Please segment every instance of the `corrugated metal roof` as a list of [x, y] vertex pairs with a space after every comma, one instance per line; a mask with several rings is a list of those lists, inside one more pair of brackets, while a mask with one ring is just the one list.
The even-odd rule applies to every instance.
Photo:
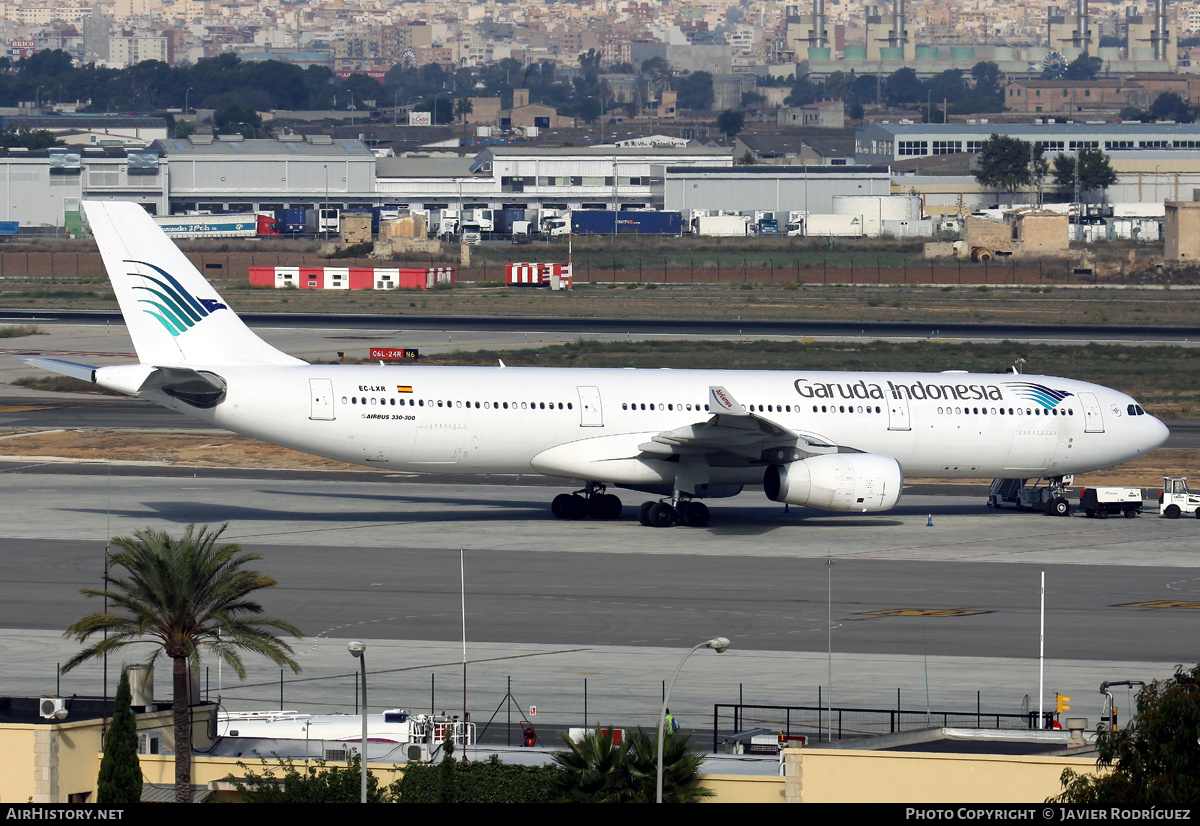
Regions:
[[206, 156], [215, 155], [219, 156], [250, 155], [280, 156], [301, 155], [326, 157], [333, 156], [348, 156], [374, 159], [374, 155], [365, 144], [357, 140], [348, 140], [316, 145], [309, 142], [267, 139], [252, 139], [239, 141], [220, 141], [209, 143], [201, 143], [185, 140], [155, 141], [153, 146], [160, 148], [162, 154], [168, 156], [184, 154]]
[[456, 158], [436, 157], [392, 157], [390, 158], [378, 158], [376, 164], [376, 175], [380, 178], [427, 178], [450, 177], [472, 177], [471, 167], [474, 159], [469, 157]]

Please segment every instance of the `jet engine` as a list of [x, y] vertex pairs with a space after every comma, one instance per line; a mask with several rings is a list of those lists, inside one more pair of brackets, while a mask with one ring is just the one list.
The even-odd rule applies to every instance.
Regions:
[[764, 477], [765, 492], [770, 500], [834, 511], [885, 511], [895, 506], [901, 493], [904, 472], [896, 459], [883, 455], [860, 453], [840, 453], [819, 455], [784, 465], [773, 465], [767, 468]]

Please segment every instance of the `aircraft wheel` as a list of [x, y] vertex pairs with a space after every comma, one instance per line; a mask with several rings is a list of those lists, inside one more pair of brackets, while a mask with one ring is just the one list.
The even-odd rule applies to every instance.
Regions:
[[593, 519], [608, 520], [619, 518], [622, 508], [621, 500], [613, 494], [597, 494], [592, 497], [589, 503], [589, 514]]
[[1070, 504], [1065, 498], [1057, 497], [1049, 502], [1048, 511], [1051, 515], [1061, 516], [1067, 516], [1070, 512]]
[[658, 503], [651, 501], [647, 501], [640, 506], [638, 512], [638, 519], [640, 524], [647, 527], [651, 525], [649, 517], [649, 510]]
[[1164, 514], [1168, 519], [1176, 519], [1180, 517], [1181, 511], [1177, 505], [1171, 504], [1165, 509]]
[[664, 502], [657, 502], [652, 504], [651, 508], [647, 511], [647, 522], [652, 527], [659, 528], [668, 527], [674, 524], [676, 520], [675, 510], [668, 504]]
[[556, 518], [563, 519], [568, 518], [565, 514], [565, 507], [564, 503], [571, 498], [571, 494], [558, 494], [552, 501], [551, 508], [553, 514]]
[[577, 521], [584, 519], [588, 511], [588, 503], [583, 497], [576, 494], [571, 494], [565, 499], [560, 507], [564, 519]]
[[709, 509], [702, 502], [691, 501], [682, 506], [682, 522], [689, 527], [706, 527], [709, 521]]

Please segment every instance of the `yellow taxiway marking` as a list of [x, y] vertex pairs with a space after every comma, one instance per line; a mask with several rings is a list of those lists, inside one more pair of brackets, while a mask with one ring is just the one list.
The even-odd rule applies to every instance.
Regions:
[[1200, 609], [1200, 601], [1157, 600], [1145, 602], [1120, 604], [1115, 607], [1159, 608], [1175, 608]]
[[989, 610], [969, 609], [922, 609], [910, 608], [908, 609], [895, 609], [867, 612], [861, 612], [865, 615], [878, 616], [903, 616], [926, 617], [955, 617], [991, 613]]

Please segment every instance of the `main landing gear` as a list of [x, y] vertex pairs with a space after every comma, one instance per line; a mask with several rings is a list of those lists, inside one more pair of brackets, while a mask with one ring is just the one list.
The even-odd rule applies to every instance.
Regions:
[[676, 499], [672, 501], [647, 501], [640, 506], [638, 515], [640, 523], [644, 526], [660, 528], [678, 524], [690, 527], [706, 527], [709, 521], [709, 509], [703, 503], [692, 500]]
[[617, 496], [605, 493], [603, 485], [588, 483], [585, 488], [570, 494], [560, 494], [552, 500], [551, 509], [556, 518], [570, 520], [581, 520], [587, 517], [599, 520], [612, 520], [620, 517], [622, 510], [622, 502]]

